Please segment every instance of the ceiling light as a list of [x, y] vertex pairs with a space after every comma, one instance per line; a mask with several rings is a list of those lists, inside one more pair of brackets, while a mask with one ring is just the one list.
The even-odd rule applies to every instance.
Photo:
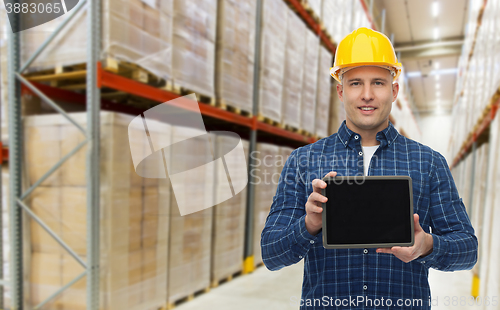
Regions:
[[436, 89], [439, 90], [440, 89], [440, 85], [438, 82], [436, 85]]
[[435, 40], [437, 40], [439, 37], [439, 30], [436, 26], [436, 28], [434, 28], [433, 35]]
[[440, 75], [439, 74], [435, 74], [435, 80], [438, 81], [440, 80]]
[[436, 62], [434, 63], [434, 67], [437, 71], [438, 70], [440, 66], [439, 63], [440, 62]]
[[437, 17], [439, 13], [439, 5], [437, 1], [436, 1], [432, 3], [432, 15], [433, 17]]
[[438, 91], [437, 93], [436, 91], [436, 96], [439, 97], [440, 97], [441, 93]]

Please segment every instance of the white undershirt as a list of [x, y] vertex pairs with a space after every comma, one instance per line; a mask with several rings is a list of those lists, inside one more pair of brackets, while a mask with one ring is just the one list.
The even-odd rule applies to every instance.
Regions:
[[375, 152], [378, 148], [379, 146], [377, 145], [375, 146], [362, 146], [363, 152], [363, 157], [364, 171], [364, 175], [367, 176], [368, 174], [368, 170], [370, 163], [372, 157]]

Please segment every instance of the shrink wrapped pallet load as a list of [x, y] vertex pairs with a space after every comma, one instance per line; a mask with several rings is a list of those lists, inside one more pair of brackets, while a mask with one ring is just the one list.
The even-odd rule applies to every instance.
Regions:
[[255, 181], [254, 222], [253, 242], [254, 260], [255, 265], [259, 265], [262, 261], [260, 240], [262, 231], [264, 228], [267, 217], [276, 191], [279, 178], [279, 171], [278, 167], [279, 163], [279, 147], [273, 144], [261, 143], [257, 143], [256, 154], [254, 154], [254, 158], [256, 158], [255, 166], [251, 167], [253, 170], [252, 175], [256, 176]]
[[306, 28], [306, 49], [303, 64], [303, 76], [302, 93], [300, 111], [301, 109], [301, 123], [300, 128], [311, 134], [314, 134], [315, 128], [316, 104], [318, 69], [319, 48], [320, 46], [319, 41], [319, 37]]
[[337, 132], [341, 124], [345, 119], [345, 111], [343, 102], [339, 99], [336, 87], [338, 83], [337, 81], [333, 81], [330, 85], [331, 93], [329, 105], [330, 105], [329, 116], [329, 123], [328, 127], [329, 135], [333, 134]]
[[173, 19], [173, 77], [175, 85], [201, 94], [210, 97], [214, 97], [215, 40], [216, 32], [217, 0], [174, 0]]
[[[170, 185], [168, 179], [144, 179], [136, 175], [132, 162], [129, 141], [133, 148], [150, 146], [146, 141], [136, 141], [133, 136], [145, 136], [145, 129], [129, 125], [133, 117], [117, 113], [101, 112], [100, 117], [101, 125], [100, 184], [100, 283], [101, 309], [149, 309], [163, 306], [167, 298], [167, 252], [170, 200]], [[52, 179], [46, 181], [29, 196], [28, 203], [32, 210], [85, 262], [87, 253], [87, 194], [85, 172], [87, 147], [83, 147], [60, 167]], [[84, 272], [84, 268], [65, 250], [57, 243], [33, 220], [29, 220], [25, 230], [29, 247], [26, 271], [29, 282], [29, 303], [34, 306], [41, 302], [65, 284]], [[84, 140], [82, 133], [60, 115], [27, 116], [24, 127], [25, 137], [26, 171], [29, 183], [33, 184], [49, 167], [40, 161], [56, 162]], [[84, 277], [51, 301], [50, 305], [58, 309], [86, 309], [86, 278]], [[148, 132], [169, 135], [170, 125], [148, 120]], [[86, 128], [86, 113], [69, 113], [82, 127]]]
[[[161, 78], [170, 79], [172, 72], [172, 32], [173, 0], [151, 1], [143, 2], [139, 0], [105, 0], [102, 4], [102, 60], [110, 57], [120, 61], [133, 63], [151, 72]], [[61, 68], [72, 65], [85, 63], [87, 58], [87, 21], [86, 10], [82, 9], [35, 61], [30, 67], [34, 70]], [[25, 62], [63, 20], [67, 19], [72, 10], [60, 17], [31, 29], [24, 30], [22, 38], [22, 60]]]
[[[319, 52], [318, 73], [317, 99], [316, 100], [316, 110], [315, 129], [314, 133], [319, 137], [325, 137], [329, 135], [328, 129], [329, 123], [330, 105], [331, 83], [333, 79], [329, 73], [329, 69], [332, 65], [333, 61], [331, 53], [324, 47], [320, 46]], [[335, 93], [331, 95], [337, 95]]]
[[[483, 226], [480, 243], [481, 244], [478, 263], [479, 265], [479, 296], [483, 298], [486, 296], [497, 296], [500, 289], [500, 271], [498, 265], [498, 259], [500, 256], [500, 225], [494, 225], [500, 221], [500, 210], [498, 206], [500, 202], [500, 167], [498, 157], [498, 151], [500, 147], [500, 120], [497, 116], [490, 125], [489, 153], [488, 156], [487, 194], [485, 200]], [[491, 303], [489, 307], [482, 303], [484, 309], [491, 309]]]
[[320, 19], [322, 15], [321, 16], [322, 10], [322, 5], [324, 1], [329, 1], [327, 0], [307, 0], [306, 2], [309, 7], [313, 13], [316, 18]]
[[255, 54], [255, 33], [256, 11], [256, 1], [252, 0], [239, 1], [233, 0], [218, 0], [218, 13], [216, 54], [215, 85], [216, 96], [222, 103], [251, 113], [253, 104], [254, 52]]
[[172, 126], [172, 142], [187, 141], [183, 143], [177, 143], [177, 148], [171, 148], [169, 172], [173, 187], [189, 184], [190, 190], [184, 192], [176, 191], [171, 197], [171, 205], [169, 242], [168, 283], [168, 303], [173, 304], [177, 301], [209, 287], [210, 281], [210, 269], [213, 213], [213, 208], [207, 208], [203, 210], [185, 215], [181, 212], [182, 204], [187, 200], [201, 205], [205, 202], [214, 202], [214, 166], [209, 164], [199, 166], [195, 175], [188, 173], [179, 173], [182, 178], [176, 177], [174, 181], [170, 168], [174, 163], [176, 170], [181, 172], [191, 170], [193, 163], [199, 163], [206, 162], [207, 140], [203, 139], [205, 132], [198, 129], [176, 126]]
[[276, 163], [277, 163], [278, 170], [277, 173], [279, 173], [281, 175], [282, 170], [288, 158], [294, 149], [289, 147], [281, 146], [279, 148], [279, 157]]
[[[481, 253], [481, 248], [486, 245], [482, 241], [482, 234], [484, 219], [484, 212], [485, 198], [487, 195], [486, 186], [488, 155], [488, 143], [484, 143], [476, 149], [475, 171], [474, 176], [474, 187], [472, 190], [472, 209], [469, 214], [471, 222], [475, 230], [475, 233], [478, 240], [478, 244], [479, 248], [478, 253]], [[479, 276], [479, 266], [477, 263], [472, 270], [475, 275]]]
[[304, 60], [306, 41], [306, 33], [307, 29], [303, 20], [292, 10], [288, 10], [287, 26], [285, 52], [285, 69], [283, 86], [282, 109], [282, 123], [297, 129], [300, 129], [301, 113], [301, 101], [303, 82]]
[[[231, 198], [221, 203], [217, 204], [214, 208], [213, 237], [211, 257], [211, 276], [212, 286], [217, 286], [219, 281], [230, 277], [234, 274], [242, 270], [242, 265], [244, 253], [245, 237], [246, 202], [247, 196], [246, 183], [248, 183], [247, 166], [247, 162], [249, 147], [248, 141], [241, 140], [245, 152], [243, 156], [226, 157], [225, 161], [228, 171], [234, 171], [231, 178], [228, 174], [224, 173], [224, 169], [217, 169], [215, 184], [215, 193], [216, 197], [225, 194], [226, 188], [219, 180], [221, 178], [225, 181], [229, 177], [234, 187], [244, 189]], [[223, 135], [216, 136], [215, 151], [217, 158], [226, 154], [237, 146], [239, 139], [231, 136]]]
[[283, 48], [286, 44], [286, 34], [288, 13], [289, 9], [283, 0], [264, 0], [262, 10], [262, 34], [260, 67], [259, 98], [259, 115], [270, 119], [277, 122], [281, 122], [282, 112], [282, 106], [283, 86], [285, 62], [285, 48]]
[[342, 16], [339, 12], [340, 8], [339, 6], [343, 3], [339, 0], [326, 0], [322, 1], [321, 18], [327, 33], [329, 33], [332, 37], [333, 41], [337, 43], [340, 42], [338, 27], [337, 24], [342, 21]]

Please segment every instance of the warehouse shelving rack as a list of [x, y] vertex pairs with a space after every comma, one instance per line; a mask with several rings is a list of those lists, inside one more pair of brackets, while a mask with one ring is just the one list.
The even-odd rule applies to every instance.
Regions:
[[[23, 291], [23, 260], [22, 215], [23, 211], [39, 224], [71, 255], [85, 268], [84, 272], [61, 288], [33, 309], [39, 309], [77, 281], [87, 276], [87, 309], [94, 310], [99, 309], [99, 169], [99, 113], [101, 108], [128, 113], [140, 113], [143, 111], [100, 99], [100, 88], [107, 87], [161, 103], [180, 97], [177, 94], [141, 83], [104, 70], [99, 60], [100, 42], [100, 2], [96, 0], [82, 0], [38, 49], [30, 59], [21, 67], [20, 58], [20, 32], [9, 33], [8, 41], [9, 51], [8, 85], [9, 101], [9, 136], [10, 201], [10, 236], [11, 250], [10, 265], [11, 275], [10, 281], [1, 283], [10, 287], [12, 309], [25, 309]], [[88, 146], [86, 167], [87, 185], [87, 246], [88, 250], [87, 261], [84, 261], [23, 202], [35, 188], [45, 180], [84, 145]], [[21, 96], [23, 92], [30, 92], [38, 96], [72, 123], [86, 136], [86, 140], [65, 156], [22, 194], [22, 149]], [[84, 5], [87, 4], [88, 44], [86, 70], [86, 95], [80, 94], [30, 81], [21, 75]], [[263, 132], [302, 144], [315, 142], [316, 138], [300, 135], [257, 120], [255, 99], [254, 100], [253, 117], [246, 117], [205, 104], [199, 104], [201, 114], [228, 123], [238, 124], [250, 129], [250, 149], [255, 150], [258, 131]], [[68, 101], [87, 105], [87, 129], [83, 128], [53, 101], [56, 100]], [[328, 39], [318, 24], [311, 19], [309, 23], [316, 29], [327, 47], [334, 52], [335, 47]], [[247, 220], [247, 227], [251, 230], [253, 223], [253, 211], [250, 207], [246, 209], [251, 216]], [[251, 239], [246, 241], [246, 257], [252, 256]], [[257, 29], [260, 37], [260, 17], [257, 13]], [[245, 272], [251, 272], [254, 267], [246, 264]], [[263, 5], [258, 0], [258, 9], [260, 14]], [[260, 45], [255, 56], [260, 60]], [[258, 97], [257, 89], [254, 87], [254, 99]], [[185, 110], [185, 107], [170, 102], [169, 103]], [[250, 181], [248, 191], [254, 192]], [[258, 74], [254, 74], [254, 84], [258, 79]], [[12, 24], [19, 27], [19, 19]], [[253, 205], [253, 201], [250, 197], [249, 206]], [[256, 45], [260, 44], [260, 40], [256, 38]], [[247, 237], [253, 235], [247, 231]], [[258, 61], [255, 68], [259, 69]]]
[[[38, 309], [49, 302], [60, 293], [84, 277], [87, 276], [87, 309], [97, 310], [99, 306], [99, 206], [100, 199], [99, 160], [100, 153], [99, 136], [100, 90], [97, 86], [97, 69], [96, 64], [99, 56], [100, 38], [100, 2], [96, 0], [82, 0], [69, 14], [68, 18], [62, 22], [21, 68], [20, 58], [20, 17], [13, 14], [9, 16], [13, 31], [8, 33], [8, 56], [9, 136], [9, 146], [10, 194], [9, 201], [10, 223], [10, 244], [11, 248], [10, 263], [10, 279], [11, 309], [25, 309], [23, 291], [23, 248], [22, 225], [23, 211], [40, 225], [83, 267], [85, 271], [55, 292], [44, 301], [32, 309]], [[87, 23], [88, 27], [86, 87], [87, 128], [83, 128], [52, 100], [21, 75], [84, 5], [87, 4]], [[87, 144], [86, 176], [87, 182], [87, 258], [85, 262], [23, 202], [33, 191], [37, 187], [64, 163], [68, 159]], [[86, 139], [50, 169], [26, 191], [22, 193], [22, 142], [21, 103], [21, 84], [35, 93], [45, 102], [66, 118], [82, 132]]]
[[[459, 162], [465, 158], [474, 149], [477, 142], [487, 131], [491, 123], [495, 117], [500, 104], [500, 89], [499, 87], [490, 100], [490, 103], [486, 106], [476, 124], [466, 138], [457, 154], [454, 158], [450, 170], [457, 166]], [[474, 49], [479, 31], [482, 24], [482, 18], [488, 0], [484, 0], [479, 11], [476, 24], [473, 41], [467, 59], [467, 63], [463, 79], [462, 88], [455, 100], [454, 105], [458, 104], [459, 99], [463, 94], [463, 89], [465, 86], [465, 81], [468, 75], [467, 74], [471, 60], [473, 56]]]
[[[178, 94], [144, 84], [104, 70], [99, 59], [101, 36], [101, 21], [100, 2], [96, 0], [82, 0], [21, 68], [20, 58], [20, 32], [9, 33], [8, 41], [9, 53], [8, 83], [9, 103], [9, 147], [8, 151], [10, 175], [10, 239], [11, 245], [10, 268], [10, 281], [0, 282], [0, 287], [4, 284], [10, 287], [12, 309], [21, 309], [25, 308], [23, 294], [23, 270], [22, 215], [23, 211], [38, 223], [85, 268], [84, 272], [61, 288], [47, 299], [32, 309], [38, 309], [83, 277], [87, 276], [87, 309], [94, 310], [99, 308], [99, 163], [100, 147], [99, 143], [100, 127], [99, 111], [103, 109], [139, 115], [143, 110], [114, 103], [100, 98], [100, 88], [106, 87], [161, 103], [177, 98]], [[86, 263], [80, 258], [39, 218], [30, 209], [23, 201], [30, 193], [68, 159], [85, 145], [88, 145], [86, 166], [87, 186], [87, 243], [88, 253]], [[86, 140], [80, 144], [22, 194], [22, 176], [22, 150], [21, 95], [25, 92], [30, 92], [38, 96], [76, 126], [86, 136]], [[87, 4], [88, 37], [86, 71], [86, 95], [27, 80], [22, 74], [85, 4]], [[303, 145], [315, 142], [317, 138], [302, 135], [259, 121], [257, 115], [259, 74], [254, 74], [253, 117], [247, 117], [212, 106], [204, 104], [199, 104], [202, 115], [222, 122], [227, 125], [234, 124], [247, 128], [250, 132], [250, 152], [255, 151], [258, 133], [263, 133], [274, 136], [294, 145]], [[243, 272], [248, 273], [254, 271], [253, 258], [253, 194], [255, 189], [251, 181], [252, 176], [249, 168], [249, 176], [245, 249]], [[289, 3], [303, 20], [320, 38], [323, 44], [334, 54], [336, 47], [319, 24], [305, 9], [299, 0], [283, 0]], [[68, 101], [86, 105], [88, 126], [85, 130], [52, 100]], [[260, 60], [260, 47], [262, 0], [257, 0], [256, 40], [255, 59]], [[375, 27], [364, 0], [360, 0], [373, 27]], [[258, 73], [260, 69], [259, 61], [254, 61], [254, 72]], [[169, 104], [185, 109], [186, 108], [170, 101]], [[252, 157], [249, 157], [248, 168], [252, 167]]]

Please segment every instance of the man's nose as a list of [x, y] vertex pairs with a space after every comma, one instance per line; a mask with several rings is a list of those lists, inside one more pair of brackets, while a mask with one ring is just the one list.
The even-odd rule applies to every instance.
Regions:
[[373, 100], [374, 99], [374, 95], [372, 87], [369, 85], [365, 85], [363, 86], [362, 95], [362, 100], [368, 102]]

